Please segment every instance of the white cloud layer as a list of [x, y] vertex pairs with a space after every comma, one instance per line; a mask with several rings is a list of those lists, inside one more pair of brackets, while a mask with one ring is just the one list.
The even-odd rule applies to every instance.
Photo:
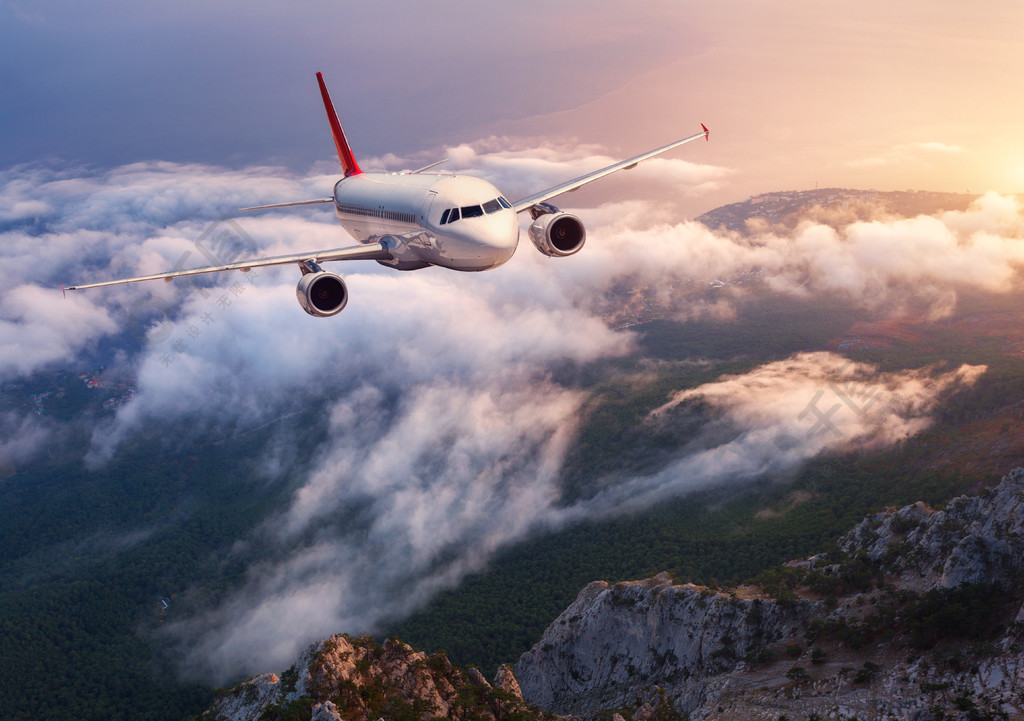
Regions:
[[36, 458], [45, 450], [47, 443], [52, 440], [55, 430], [51, 424], [34, 414], [21, 414], [11, 411], [0, 415], [0, 479], [12, 474]]
[[[972, 382], [983, 369], [885, 374], [829, 354], [802, 355], [683, 393], [675, 402], [703, 396], [737, 431], [732, 438], [681, 458], [657, 475], [620, 482], [603, 494], [570, 506], [560, 505], [557, 479], [584, 397], [552, 381], [554, 365], [621, 356], [632, 349], [632, 335], [612, 328], [599, 316], [616, 284], [648, 285], [675, 303], [673, 292], [757, 270], [768, 288], [808, 296], [836, 296], [892, 312], [922, 304], [934, 318], [951, 311], [960, 287], [1007, 293], [1018, 287], [1024, 252], [1024, 218], [1014, 200], [988, 194], [969, 210], [933, 218], [854, 223], [839, 230], [808, 222], [789, 235], [766, 232], [750, 239], [679, 221], [647, 201], [631, 197], [584, 214], [590, 233], [587, 248], [571, 259], [543, 259], [527, 242], [505, 267], [478, 275], [432, 269], [405, 274], [365, 263], [344, 267], [352, 296], [346, 311], [331, 320], [307, 317], [292, 299], [297, 275], [290, 267], [202, 281], [88, 291], [62, 299], [57, 282], [84, 282], [207, 262], [209, 254], [274, 254], [348, 244], [328, 210], [305, 209], [224, 219], [225, 210], [248, 204], [318, 197], [330, 192], [331, 176], [295, 178], [262, 167], [243, 171], [152, 162], [79, 177], [70, 172], [21, 167], [0, 175], [0, 280], [8, 289], [0, 302], [0, 377], [9, 378], [72, 362], [77, 352], [125, 329], [137, 329], [145, 347], [129, 363], [137, 379], [135, 397], [95, 432], [89, 462], [102, 465], [138, 429], [188, 418], [215, 430], [272, 421], [295, 395], [315, 393], [330, 399], [329, 435], [287, 508], [257, 531], [258, 539], [276, 549], [275, 560], [250, 569], [249, 581], [214, 612], [171, 627], [188, 646], [192, 672], [224, 680], [236, 674], [285, 667], [306, 642], [330, 632], [367, 629], [408, 612], [486, 562], [495, 550], [532, 532], [798, 463], [839, 445], [888, 443], [924, 428], [937, 400], [951, 388]], [[459, 147], [451, 154], [515, 194], [515, 176], [526, 193], [606, 162], [596, 150], [491, 153]], [[722, 179], [723, 171], [669, 160], [630, 171], [693, 189]], [[11, 458], [28, 458], [40, 446], [37, 426], [7, 417]], [[835, 389], [864, 406], [857, 393], [875, 387], [879, 398], [864, 413], [856, 413]], [[729, 294], [718, 302], [679, 311], [729, 317]], [[273, 477], [285, 463], [268, 448], [263, 472]]]
[[973, 385], [987, 368], [964, 365], [954, 371], [935, 374], [929, 368], [884, 374], [871, 365], [853, 362], [831, 352], [800, 353], [781, 361], [769, 363], [741, 376], [724, 376], [718, 381], [674, 394], [670, 401], [651, 412], [650, 422], [671, 422], [672, 409], [699, 398], [725, 413], [726, 423], [739, 430], [727, 441], [686, 457], [660, 474], [611, 491], [629, 503], [642, 504], [725, 479], [754, 478], [770, 471], [786, 470], [824, 451], [855, 447], [885, 447], [906, 439], [927, 428], [939, 400], [952, 390]]
[[286, 666], [308, 641], [342, 629], [377, 629], [379, 623], [408, 614], [440, 590], [456, 585], [465, 574], [482, 568], [495, 550], [540, 529], [550, 530], [584, 519], [614, 515], [719, 484], [737, 482], [792, 468], [828, 449], [891, 444], [929, 426], [929, 414], [947, 391], [973, 383], [986, 369], [968, 366], [933, 377], [927, 370], [885, 374], [828, 352], [800, 355], [678, 394], [655, 414], [663, 423], [674, 405], [700, 397], [725, 412], [720, 424], [729, 426], [728, 440], [706, 443], [654, 475], [618, 481], [593, 498], [566, 505], [559, 503], [558, 474], [581, 401], [580, 394], [512, 373], [481, 384], [439, 381], [410, 389], [391, 418], [378, 387], [361, 384], [334, 404], [328, 446], [289, 507], [263, 531], [288, 550], [283, 559], [251, 570], [248, 584], [214, 612], [171, 628], [190, 643], [189, 672], [224, 680], [236, 674]]
[[960, 156], [968, 152], [962, 146], [935, 141], [923, 141], [919, 142], [896, 144], [879, 155], [849, 161], [848, 166], [855, 168], [868, 168], [886, 166], [913, 165], [928, 165], [931, 159], [943, 157]]
[[[529, 147], [519, 150], [502, 150], [498, 148], [508, 145], [508, 139], [491, 138], [476, 144], [464, 144], [448, 150], [448, 169], [457, 172], [470, 171], [485, 177], [501, 189], [514, 201], [537, 191], [610, 165], [624, 158], [605, 155], [598, 148], [586, 146], [555, 148], [549, 146]], [[719, 188], [730, 171], [726, 168], [696, 163], [673, 157], [659, 157], [648, 160], [625, 173], [631, 182], [677, 189], [680, 193], [699, 194]], [[564, 198], [555, 201], [566, 202]]]

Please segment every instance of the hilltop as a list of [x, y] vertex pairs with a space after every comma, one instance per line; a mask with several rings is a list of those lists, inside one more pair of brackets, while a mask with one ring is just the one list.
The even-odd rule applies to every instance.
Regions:
[[381, 714], [390, 719], [541, 719], [547, 714], [646, 721], [650, 719], [905, 718], [1024, 718], [1024, 489], [1024, 469], [1018, 468], [986, 495], [957, 497], [941, 510], [919, 503], [870, 515], [842, 537], [834, 550], [765, 572], [754, 586], [714, 588], [675, 583], [667, 573], [636, 582], [588, 584], [513, 668], [502, 666], [492, 686], [476, 670], [455, 668], [443, 654], [425, 655], [392, 638], [381, 647], [370, 640], [338, 636], [311, 645], [286, 673], [256, 677], [228, 691], [202, 718], [206, 721], [293, 719], [365, 721]]
[[198, 721], [282, 721], [286, 719], [324, 721], [370, 721], [378, 717], [396, 721], [413, 721], [442, 718], [478, 721], [542, 721], [547, 715], [524, 701], [517, 682], [507, 666], [501, 668], [493, 686], [475, 669], [463, 669], [453, 665], [443, 653], [429, 655], [415, 650], [396, 639], [389, 639], [381, 646], [369, 637], [353, 638], [342, 633], [308, 646], [294, 665], [279, 676], [271, 673], [252, 678], [225, 692]]
[[1024, 718], [1024, 469], [1016, 469], [985, 495], [957, 497], [940, 510], [920, 503], [872, 514], [843, 536], [833, 550], [762, 574], [756, 586], [714, 589], [673, 583], [666, 574], [635, 583], [591, 583], [547, 630], [539, 643], [514, 666], [525, 697], [548, 710], [591, 717], [603, 710], [639, 706], [656, 691], [668, 709], [704, 719], [855, 718]]
[[965, 210], [977, 199], [979, 195], [912, 190], [900, 191], [882, 191], [830, 188], [812, 190], [769, 192], [752, 196], [742, 201], [721, 206], [699, 216], [695, 219], [712, 229], [722, 228], [746, 235], [756, 228], [771, 227], [793, 229], [800, 221], [811, 220], [835, 226], [845, 225], [852, 222], [897, 217], [910, 217]]

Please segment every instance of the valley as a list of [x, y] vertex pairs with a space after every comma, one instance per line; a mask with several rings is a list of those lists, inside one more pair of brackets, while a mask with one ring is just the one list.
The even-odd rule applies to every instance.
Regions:
[[[959, 494], [981, 492], [1024, 461], [1024, 442], [1015, 430], [1024, 414], [1024, 316], [1015, 295], [960, 288], [954, 313], [934, 318], [916, 308], [866, 307], [845, 297], [778, 291], [762, 268], [747, 268], [742, 274], [681, 281], [668, 294], [643, 283], [615, 290], [601, 315], [610, 326], [632, 334], [631, 351], [616, 357], [558, 363], [546, 369], [544, 381], [584, 399], [555, 484], [557, 500], [510, 543], [475, 550], [472, 536], [454, 536], [450, 546], [405, 577], [363, 578], [391, 596], [464, 558], [467, 570], [398, 613], [366, 627], [336, 628], [329, 632], [396, 637], [431, 654], [445, 650], [452, 663], [476, 667], [489, 677], [530, 649], [587, 584], [628, 582], [666, 573], [673, 584], [697, 584], [715, 592], [747, 582], [781, 563], [822, 552], [868, 514], [921, 501], [938, 507]], [[5, 420], [11, 438], [45, 434], [48, 452], [27, 463], [12, 445], [0, 457], [0, 717], [60, 719], [72, 703], [83, 718], [180, 719], [208, 708], [216, 684], [200, 674], [180, 678], [190, 640], [174, 630], [229, 608], [260, 574], [334, 533], [356, 540], [370, 531], [374, 498], [356, 499], [281, 543], [275, 526], [323, 459], [337, 414], [333, 404], [352, 390], [329, 376], [284, 400], [274, 397], [271, 420], [198, 414], [150, 424], [126, 439], [106, 465], [92, 466], [82, 459], [134, 396], [137, 380], [102, 347], [76, 365], [5, 382], [0, 395]], [[849, 223], [876, 217], [963, 209], [974, 199], [968, 196], [804, 192], [719, 209], [703, 218], [738, 234], [773, 225], [791, 231], [807, 220]], [[781, 456], [804, 441], [816, 443], [793, 461], [733, 480], [715, 476], [700, 488], [670, 488], [649, 502], [630, 505], [629, 484], [678, 472], [675, 464], [763, 432], [781, 428], [765, 447]], [[651, 415], [676, 395], [794, 363], [803, 357], [806, 365], [837, 363], [833, 375], [810, 376], [779, 394], [793, 403], [767, 426], [747, 425], [732, 408], [689, 397], [660, 418]], [[817, 431], [815, 414], [859, 424], [848, 402], [865, 407], [871, 395], [919, 424], [901, 441], [880, 443], [866, 423]], [[401, 391], [384, 387], [380, 425], [400, 417]], [[689, 313], [688, 308], [729, 305], [729, 318]], [[928, 408], [912, 392], [931, 383], [936, 405]], [[947, 381], [963, 366], [978, 369], [969, 384]]]

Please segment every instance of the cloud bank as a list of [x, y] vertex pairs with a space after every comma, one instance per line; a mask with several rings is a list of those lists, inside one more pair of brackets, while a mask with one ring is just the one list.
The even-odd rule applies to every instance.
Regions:
[[[650, 412], [651, 423], [670, 422], [673, 410], [691, 400], [702, 399], [725, 414], [705, 435], [719, 437], [723, 426], [728, 427], [727, 440], [691, 454], [652, 478], [631, 482], [631, 487], [613, 488], [612, 495], [622, 495], [624, 503], [643, 504], [686, 490], [702, 487], [723, 479], [755, 478], [766, 473], [787, 470], [823, 452], [842, 449], [884, 447], [904, 440], [932, 425], [931, 414], [949, 391], [973, 385], [987, 367], [964, 365], [954, 371], [935, 373], [929, 368], [882, 374], [872, 365], [852, 362], [832, 352], [798, 353], [784, 360], [768, 363], [742, 376], [725, 376], [715, 382], [676, 393], [667, 403]], [[709, 445], [697, 437], [695, 445]]]
[[701, 446], [654, 475], [619, 480], [594, 497], [567, 505], [560, 502], [558, 474], [567, 444], [571, 441], [583, 397], [550, 383], [512, 373], [482, 383], [437, 381], [410, 389], [390, 415], [378, 386], [360, 385], [332, 406], [330, 442], [289, 507], [263, 529], [272, 544], [288, 549], [281, 560], [252, 569], [246, 586], [214, 611], [171, 628], [189, 643], [189, 671], [223, 681], [236, 674], [286, 666], [308, 641], [342, 629], [379, 630], [380, 625], [413, 611], [440, 590], [455, 586], [466, 573], [480, 570], [496, 550], [539, 530], [553, 530], [581, 520], [614, 515], [719, 484], [739, 482], [790, 469], [826, 450], [890, 444], [925, 429], [939, 400], [952, 389], [972, 384], [986, 369], [968, 366], [935, 376], [926, 370], [883, 374], [826, 352], [798, 356], [680, 393], [655, 413], [664, 423], [673, 406], [699, 396], [724, 412]]
[[[1015, 200], [989, 194], [967, 211], [930, 218], [855, 223], [839, 229], [807, 222], [788, 235], [766, 232], [751, 238], [711, 231], [639, 197], [626, 198], [584, 213], [591, 236], [582, 254], [561, 261], [540, 257], [527, 243], [509, 264], [490, 273], [464, 275], [433, 269], [403, 275], [370, 263], [345, 266], [352, 296], [348, 308], [334, 319], [310, 319], [292, 301], [297, 274], [289, 267], [150, 288], [122, 287], [61, 297], [58, 285], [207, 263], [208, 253], [276, 254], [348, 244], [329, 211], [277, 212], [225, 218], [225, 208], [324, 195], [332, 176], [297, 177], [265, 168], [234, 171], [154, 162], [79, 176], [69, 170], [14, 168], [2, 174], [0, 278], [9, 289], [0, 302], [0, 378], [15, 378], [72, 362], [78, 352], [129, 331], [145, 342], [122, 362], [136, 377], [135, 397], [97, 428], [87, 462], [102, 465], [139, 429], [185, 419], [218, 433], [275, 419], [297, 394], [327, 398], [329, 433], [287, 507], [253, 532], [253, 538], [274, 551], [269, 560], [251, 566], [247, 582], [217, 609], [170, 627], [183, 644], [190, 673], [220, 681], [245, 673], [283, 667], [312, 639], [341, 630], [367, 630], [407, 613], [485, 564], [495, 550], [534, 532], [798, 464], [829, 448], [890, 443], [921, 430], [944, 393], [975, 380], [983, 368], [884, 374], [830, 354], [804, 354], [679, 394], [673, 405], [700, 397], [717, 409], [731, 432], [648, 477], [620, 480], [598, 496], [566, 506], [559, 497], [559, 472], [586, 396], [553, 380], [553, 367], [628, 355], [635, 339], [601, 315], [622, 284], [649, 287], [668, 312], [729, 317], [730, 293], [712, 304], [677, 307], [681, 292], [757, 270], [767, 288], [807, 296], [837, 296], [894, 314], [922, 305], [933, 318], [951, 312], [961, 287], [1008, 293], [1019, 286], [1024, 219]], [[594, 149], [505, 154], [455, 148], [458, 161], [499, 183], [507, 176], [531, 177], [528, 190], [587, 171], [574, 165], [600, 153]], [[724, 171], [680, 163], [650, 164], [643, 181], [691, 189], [721, 179]], [[7, 417], [9, 456], [22, 459], [39, 447], [48, 428]], [[274, 477], [286, 462], [269, 448], [261, 472]], [[668, 422], [672, 404], [649, 422]]]

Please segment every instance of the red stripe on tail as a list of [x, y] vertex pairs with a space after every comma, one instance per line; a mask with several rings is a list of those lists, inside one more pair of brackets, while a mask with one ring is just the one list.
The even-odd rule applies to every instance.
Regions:
[[317, 78], [337, 151], [338, 157], [346, 177], [363, 173], [359, 167], [353, 155], [344, 133], [321, 73], [317, 72]]

